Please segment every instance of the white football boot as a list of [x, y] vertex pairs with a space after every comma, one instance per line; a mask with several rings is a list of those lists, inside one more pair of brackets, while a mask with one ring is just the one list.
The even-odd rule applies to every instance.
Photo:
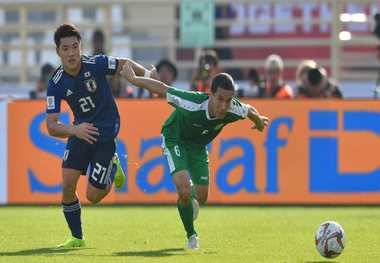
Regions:
[[187, 248], [193, 250], [198, 250], [199, 248], [199, 239], [197, 235], [195, 234], [191, 236], [188, 239], [188, 241]]

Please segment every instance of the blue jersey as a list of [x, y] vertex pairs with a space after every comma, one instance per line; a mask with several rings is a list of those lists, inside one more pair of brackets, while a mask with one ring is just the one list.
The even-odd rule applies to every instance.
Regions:
[[79, 73], [76, 77], [67, 74], [61, 66], [56, 70], [49, 82], [47, 93], [47, 113], [59, 113], [61, 109], [61, 99], [65, 100], [70, 107], [74, 115], [74, 125], [86, 122], [91, 123], [98, 128], [100, 135], [100, 140], [104, 140], [116, 137], [118, 133], [120, 125], [120, 119], [117, 107], [110, 88], [106, 79], [106, 75], [112, 75], [116, 73], [117, 69], [118, 60], [113, 57], [101, 55], [91, 57], [83, 55], [81, 58], [81, 68]]

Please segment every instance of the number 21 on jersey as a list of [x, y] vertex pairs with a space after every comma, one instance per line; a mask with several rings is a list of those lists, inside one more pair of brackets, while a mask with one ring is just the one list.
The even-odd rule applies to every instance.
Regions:
[[86, 96], [88, 97], [81, 98], [77, 101], [80, 103], [80, 106], [83, 112], [87, 112], [90, 111], [90, 110], [95, 108], [95, 105], [90, 96]]

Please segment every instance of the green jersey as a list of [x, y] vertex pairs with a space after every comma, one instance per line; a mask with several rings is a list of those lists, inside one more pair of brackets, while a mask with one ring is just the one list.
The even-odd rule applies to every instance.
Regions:
[[225, 125], [247, 117], [248, 111], [248, 105], [239, 102], [239, 100], [235, 98], [232, 99], [230, 107], [226, 115], [223, 119], [212, 118], [209, 114], [208, 108], [209, 102], [209, 97], [206, 93], [187, 91], [170, 87], [167, 91], [167, 100], [169, 104], [175, 107], [174, 111], [166, 121], [163, 126], [161, 131], [166, 140], [170, 140], [187, 142], [193, 144], [206, 145], [212, 141], [220, 132]]

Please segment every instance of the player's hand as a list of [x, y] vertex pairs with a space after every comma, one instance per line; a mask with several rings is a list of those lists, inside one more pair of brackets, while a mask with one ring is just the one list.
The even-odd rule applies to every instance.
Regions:
[[151, 78], [156, 80], [160, 80], [159, 77], [156, 67], [153, 65], [149, 65], [151, 66], [147, 69], [150, 71], [150, 76]]
[[130, 63], [127, 61], [123, 66], [121, 72], [120, 70], [120, 75], [133, 84], [136, 77], [136, 75]]
[[73, 127], [73, 134], [77, 137], [84, 140], [89, 143], [92, 144], [97, 141], [97, 138], [94, 136], [99, 136], [99, 133], [97, 128], [91, 123], [82, 123]]
[[268, 126], [269, 118], [265, 116], [259, 115], [258, 117], [258, 121], [257, 121], [253, 124], [251, 128], [254, 129], [256, 129], [261, 132], [262, 130], [263, 132], [264, 128]]

